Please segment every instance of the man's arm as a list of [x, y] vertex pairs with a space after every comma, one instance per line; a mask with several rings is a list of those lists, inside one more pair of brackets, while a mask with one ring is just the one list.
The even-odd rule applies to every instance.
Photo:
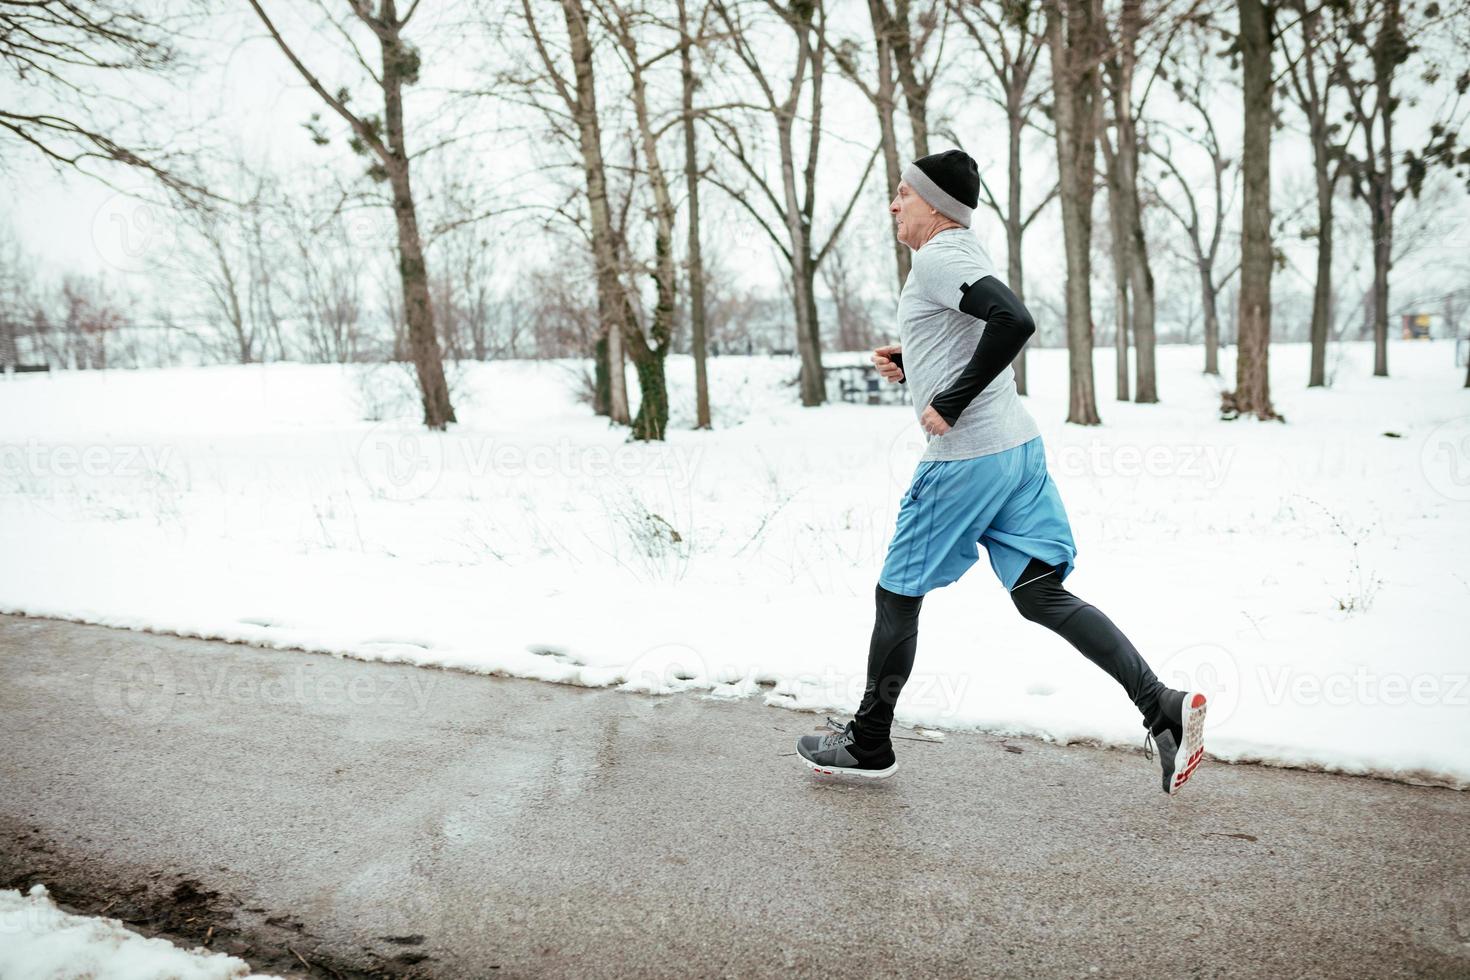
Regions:
[[985, 276], [972, 284], [959, 287], [964, 295], [958, 305], [959, 310], [986, 322], [976, 349], [956, 382], [931, 400], [930, 404], [949, 426], [953, 426], [965, 408], [1012, 361], [1035, 331], [1034, 321], [1018, 297], [994, 276]]

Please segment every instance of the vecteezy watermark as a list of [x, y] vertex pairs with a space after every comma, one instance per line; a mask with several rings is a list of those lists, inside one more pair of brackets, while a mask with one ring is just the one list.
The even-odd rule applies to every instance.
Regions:
[[170, 445], [96, 443], [92, 444], [49, 443], [29, 438], [25, 443], [0, 443], [0, 476], [38, 480], [53, 478], [71, 480], [81, 477], [96, 479], [142, 479], [163, 473], [173, 458], [174, 447]]
[[170, 712], [175, 691], [175, 673], [169, 659], [157, 651], [143, 648], [122, 651], [108, 658], [93, 675], [92, 691], [95, 706], [105, 715], [120, 721], [153, 724], [163, 720]]
[[1444, 422], [1430, 432], [1422, 445], [1420, 458], [1421, 468], [1426, 480], [1432, 488], [1448, 499], [1461, 502], [1470, 501], [1470, 415]]
[[928, 441], [925, 433], [916, 420], [910, 418], [897, 428], [889, 441], [887, 454], [890, 483], [897, 489], [905, 489], [910, 486], [917, 466], [928, 445]]
[[1299, 705], [1362, 706], [1470, 707], [1470, 673], [1415, 673], [1379, 672], [1360, 665], [1349, 671], [1330, 672], [1325, 674], [1300, 672], [1289, 666], [1275, 667], [1263, 664], [1257, 667], [1257, 679], [1267, 704], [1277, 706], [1288, 702]]
[[690, 486], [705, 447], [633, 442], [610, 445], [580, 443], [568, 438], [529, 443], [484, 436], [426, 432], [419, 420], [404, 418], [378, 423], [366, 432], [355, 453], [359, 473], [380, 496], [400, 502], [421, 498], [431, 492], [450, 469], [472, 478], [548, 478], [552, 477], [613, 478], [657, 477], [682, 490]]
[[1094, 439], [1085, 445], [1067, 444], [1048, 448], [1049, 470], [1057, 476], [1085, 476], [1135, 478], [1142, 476], [1161, 478], [1167, 477], [1198, 482], [1206, 489], [1216, 489], [1223, 483], [1236, 450], [1234, 446], [1165, 442], [1140, 445], [1129, 443], [1109, 443]]
[[259, 666], [222, 662], [195, 662], [190, 671], [180, 675], [188, 692], [209, 704], [290, 704], [332, 707], [377, 707], [410, 709], [421, 713], [427, 708], [430, 696], [439, 682], [439, 672], [419, 669], [395, 671], [367, 670], [346, 678], [304, 662], [294, 664], [287, 669], [263, 673]]
[[626, 668], [621, 689], [635, 692], [655, 693], [704, 688], [720, 683], [730, 683], [739, 679], [739, 674], [726, 667], [713, 676], [703, 656], [693, 647], [678, 643], [665, 643], [650, 648], [642, 653]]
[[1163, 683], [1177, 690], [1203, 693], [1207, 699], [1207, 720], [1212, 727], [1223, 725], [1232, 717], [1239, 705], [1242, 694], [1242, 679], [1238, 661], [1231, 651], [1216, 643], [1205, 642], [1182, 647], [1172, 652], [1155, 666], [1155, 673]]
[[424, 431], [422, 423], [401, 420], [377, 423], [367, 432], [357, 448], [356, 461], [359, 474], [381, 496], [394, 501], [402, 502], [419, 498], [427, 494], [437, 485], [444, 468], [443, 434]]
[[[1237, 447], [1202, 443], [1180, 443], [1160, 442], [1143, 445], [1131, 443], [1112, 443], [1094, 439], [1086, 444], [1044, 444], [1049, 473], [1055, 477], [1136, 477], [1172, 478], [1195, 482], [1210, 490], [1216, 489], [1225, 481]], [[888, 442], [888, 467], [891, 481], [898, 487], [909, 486], [916, 464], [928, 445], [923, 430], [914, 422], [902, 426]]]
[[159, 204], [124, 193], [117, 193], [108, 198], [92, 217], [92, 241], [99, 257], [109, 266], [130, 273], [147, 273], [156, 269], [177, 247], [177, 231], [167, 209]]
[[[825, 664], [820, 670], [766, 675], [743, 663], [714, 663], [694, 647], [680, 643], [663, 643], [645, 650], [623, 670], [624, 681], [620, 690], [660, 694], [734, 687], [744, 694], [764, 690], [769, 698], [799, 706], [821, 706], [848, 711], [863, 701], [868, 681], [860, 663], [858, 673]], [[953, 718], [959, 711], [972, 678], [968, 672], [925, 673], [916, 671], [904, 683], [896, 678], [890, 680], [895, 696], [901, 689], [903, 711], [929, 720]]]
[[156, 650], [140, 649], [123, 651], [107, 659], [93, 676], [93, 701], [103, 714], [123, 722], [153, 724], [165, 720], [180, 697], [218, 706], [290, 704], [323, 707], [374, 707], [424, 711], [439, 680], [437, 672], [414, 669], [399, 671], [368, 670], [345, 677], [303, 660], [279, 671], [230, 660], [223, 654], [217, 659], [177, 661]]

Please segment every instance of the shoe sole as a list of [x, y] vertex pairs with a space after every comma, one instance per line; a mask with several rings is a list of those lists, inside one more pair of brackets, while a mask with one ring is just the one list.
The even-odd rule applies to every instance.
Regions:
[[1203, 727], [1207, 706], [1206, 696], [1198, 692], [1189, 692], [1184, 699], [1183, 725], [1184, 737], [1175, 757], [1174, 773], [1168, 791], [1170, 795], [1176, 794], [1189, 779], [1204, 757]]
[[816, 763], [797, 753], [802, 760], [815, 774], [837, 776], [847, 776], [868, 779], [876, 779], [887, 778], [895, 772], [897, 767], [896, 762], [885, 769], [875, 770], [829, 766]]

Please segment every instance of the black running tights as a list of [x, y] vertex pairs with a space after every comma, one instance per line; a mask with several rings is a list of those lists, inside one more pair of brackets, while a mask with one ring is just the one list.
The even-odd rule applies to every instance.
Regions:
[[[1116, 680], [1123, 687], [1151, 729], [1160, 719], [1159, 695], [1167, 690], [1125, 635], [1100, 610], [1067, 591], [1053, 567], [1033, 558], [1010, 595], [1021, 616], [1056, 632]], [[892, 593], [879, 585], [876, 589], [876, 619], [870, 645], [865, 694], [854, 721], [860, 744], [874, 746], [887, 742], [898, 697], [911, 672], [917, 644], [918, 618], [923, 599]]]

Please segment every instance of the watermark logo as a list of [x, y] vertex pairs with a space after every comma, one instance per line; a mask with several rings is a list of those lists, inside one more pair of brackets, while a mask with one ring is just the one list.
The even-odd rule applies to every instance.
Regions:
[[145, 649], [131, 649], [116, 654], [104, 661], [93, 677], [92, 692], [95, 705], [105, 715], [123, 722], [150, 724], [160, 722], [169, 714], [175, 691], [175, 675], [169, 660], [159, 652]]
[[674, 489], [687, 490], [692, 486], [705, 446], [682, 446], [662, 442], [585, 443], [566, 438], [531, 443], [482, 435], [428, 432], [417, 419], [401, 418], [374, 424], [357, 446], [356, 461], [359, 473], [380, 496], [403, 503], [429, 495], [449, 471], [474, 479], [514, 479], [627, 480], [655, 477]]
[[1470, 707], [1470, 675], [1462, 672], [1441, 674], [1429, 673], [1410, 674], [1374, 671], [1360, 664], [1351, 671], [1337, 671], [1325, 674], [1299, 672], [1288, 666], [1275, 667], [1263, 663], [1258, 668], [1258, 680], [1266, 703], [1274, 707], [1288, 702], [1295, 705], [1340, 707], [1351, 706]]
[[1234, 446], [1182, 443], [1155, 443], [1144, 445], [1129, 443], [1113, 444], [1094, 439], [1085, 444], [1065, 444], [1055, 447], [1048, 445], [1049, 469], [1055, 476], [1135, 479], [1141, 477], [1170, 478], [1198, 483], [1206, 489], [1214, 490], [1224, 482], [1236, 450]]
[[1156, 674], [1163, 683], [1177, 690], [1203, 693], [1207, 699], [1207, 723], [1213, 728], [1225, 724], [1234, 714], [1240, 704], [1242, 693], [1242, 679], [1238, 661], [1232, 652], [1219, 644], [1206, 642], [1190, 645], [1174, 651], [1157, 666]]
[[1459, 502], [1470, 501], [1470, 415], [1442, 423], [1429, 433], [1421, 448], [1421, 469], [1429, 485], [1444, 497]]
[[709, 686], [714, 683], [729, 683], [738, 678], [725, 677], [729, 671], [720, 671], [718, 676], [712, 676], [709, 666], [702, 655], [693, 647], [678, 643], [665, 643], [645, 650], [627, 668], [621, 690], [646, 693], [665, 693]]
[[904, 491], [910, 486], [917, 466], [928, 445], [924, 430], [920, 427], [916, 419], [910, 419], [900, 426], [889, 440], [887, 455], [889, 480], [894, 489]]
[[142, 481], [168, 473], [176, 449], [172, 445], [48, 443], [29, 438], [25, 443], [0, 443], [0, 476], [26, 480], [31, 487], [38, 481], [73, 481], [79, 478], [95, 480]]
[[124, 193], [117, 193], [108, 198], [92, 217], [92, 242], [99, 256], [108, 266], [130, 273], [150, 273], [171, 254], [177, 245], [177, 236], [171, 216], [163, 205]]
[[371, 427], [358, 445], [356, 456], [358, 471], [378, 495], [395, 502], [405, 502], [426, 496], [437, 484], [444, 470], [444, 451], [442, 437], [425, 430], [421, 422], [404, 419], [380, 422]]

